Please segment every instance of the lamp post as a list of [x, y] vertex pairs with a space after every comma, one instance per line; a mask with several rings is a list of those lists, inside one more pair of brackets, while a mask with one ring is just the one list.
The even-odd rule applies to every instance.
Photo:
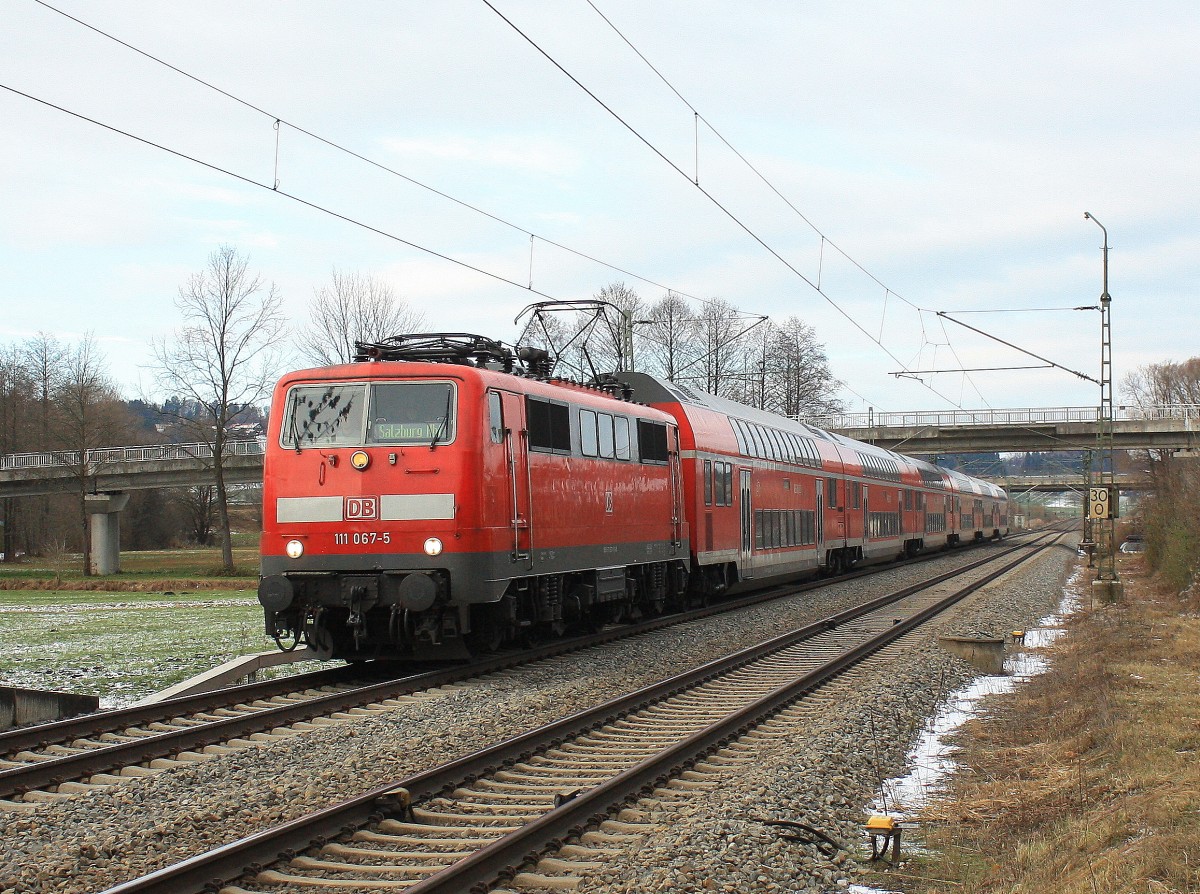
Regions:
[[[1095, 528], [1099, 530], [1097, 540], [1099, 567], [1097, 577], [1092, 586], [1103, 601], [1113, 601], [1120, 597], [1121, 585], [1116, 574], [1115, 555], [1115, 516], [1118, 511], [1114, 474], [1113, 451], [1113, 411], [1112, 388], [1110, 297], [1108, 286], [1108, 246], [1107, 228], [1089, 212], [1084, 212], [1084, 218], [1091, 220], [1102, 230], [1104, 240], [1102, 250], [1103, 269], [1102, 292], [1100, 299], [1101, 316], [1101, 404], [1098, 425], [1098, 451], [1100, 458], [1099, 480], [1100, 488], [1105, 490], [1103, 515], [1095, 519]], [[1093, 513], [1092, 501], [1089, 493], [1089, 514]]]

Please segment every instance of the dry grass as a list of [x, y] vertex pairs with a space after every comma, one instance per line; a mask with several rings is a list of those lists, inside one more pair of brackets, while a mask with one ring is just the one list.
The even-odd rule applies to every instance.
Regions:
[[1141, 556], [1122, 557], [1121, 576], [1127, 589], [1124, 605], [1095, 607], [1072, 620], [1069, 635], [1054, 646], [1051, 670], [995, 701], [982, 719], [970, 722], [960, 733], [962, 771], [951, 781], [946, 796], [928, 806], [921, 818], [920, 836], [930, 851], [876, 880], [882, 886], [900, 887], [908, 894], [971, 892], [978, 894], [1133, 894], [1200, 893], [1200, 606], [1195, 598], [1185, 602], [1146, 579]]

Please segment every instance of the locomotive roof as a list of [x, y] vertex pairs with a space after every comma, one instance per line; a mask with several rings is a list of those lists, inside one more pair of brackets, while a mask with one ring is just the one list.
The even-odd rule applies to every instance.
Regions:
[[628, 415], [674, 421], [670, 415], [644, 402], [628, 398], [612, 385], [592, 385], [569, 380], [495, 368], [489, 364], [479, 365], [438, 361], [408, 360], [400, 362], [368, 360], [363, 361], [290, 371], [281, 378], [278, 384], [287, 387], [297, 382], [330, 379], [345, 381], [374, 381], [382, 379], [402, 379], [409, 376], [459, 378], [472, 377], [501, 385], [507, 390], [535, 393], [539, 396], [566, 400], [570, 398], [580, 401], [596, 400], [616, 404], [606, 412], [622, 412]]

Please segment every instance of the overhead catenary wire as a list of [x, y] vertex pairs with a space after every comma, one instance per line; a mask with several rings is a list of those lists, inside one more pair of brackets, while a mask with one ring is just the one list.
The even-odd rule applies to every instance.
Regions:
[[[533, 260], [534, 242], [539, 239], [547, 244], [640, 281], [702, 303], [709, 303], [710, 299], [701, 298], [663, 284], [533, 232], [519, 225], [421, 182], [332, 140], [275, 116], [263, 108], [182, 69], [55, 7], [43, 0], [35, 0], [39, 5], [64, 17], [151, 60], [228, 98], [270, 119], [276, 131], [275, 160], [275, 175], [273, 184], [269, 187], [251, 178], [247, 178], [203, 161], [136, 136], [61, 108], [55, 107], [96, 124], [104, 126], [137, 140], [205, 166], [261, 187], [277, 191], [289, 198], [400, 242], [416, 249], [446, 260], [508, 284], [516, 286], [544, 297], [549, 297], [544, 293], [533, 289]], [[279, 150], [279, 132], [284, 125], [290, 129], [406, 181], [473, 212], [528, 235], [530, 242], [530, 276], [527, 284], [517, 283], [505, 277], [460, 261], [452, 257], [425, 247], [354, 219], [304, 199], [299, 196], [279, 190], [278, 154]], [[588, 0], [589, 4], [672, 90], [693, 112], [693, 116], [697, 129], [700, 122], [736, 155], [774, 192], [822, 238], [822, 259], [824, 252], [824, 243], [828, 241], [830, 246], [873, 280], [883, 286], [879, 280], [823, 233], [797, 208], [747, 159], [706, 119], [689, 103], [631, 42], [626, 39], [599, 10], [594, 3]], [[882, 341], [882, 319], [880, 338], [874, 338], [851, 316], [823, 291], [819, 273], [814, 289], [845, 318], [898, 363], [901, 363]], [[748, 227], [705, 190], [701, 190], [721, 210], [789, 268], [793, 273], [813, 287], [811, 281], [764, 242]], [[885, 296], [892, 295], [910, 307], [925, 310], [885, 286]], [[695, 184], [698, 188], [699, 159], [698, 131], [697, 133]], [[923, 385], [935, 394], [951, 403], [958, 404], [923, 381]], [[621, 117], [605, 106], [609, 113], [625, 124]], [[864, 398], [842, 383], [844, 387], [866, 402]], [[661, 153], [657, 153], [666, 161], [672, 163]], [[575, 81], [581, 88], [590, 93], [583, 85]], [[486, 4], [500, 15], [492, 4]]]
[[44, 0], [33, 0], [39, 5], [78, 24], [83, 27], [136, 53], [269, 119], [275, 130], [275, 186], [279, 184], [278, 160], [279, 156], [279, 132], [283, 126], [380, 170], [463, 208], [530, 237], [531, 241], [538, 240], [575, 256], [651, 286], [673, 292], [694, 301], [704, 304], [712, 304], [712, 299], [700, 297], [662, 283], [530, 230], [520, 225], [414, 178], [348, 147], [287, 120], [241, 97], [54, 6]]
[[[584, 0], [605, 23], [638, 57], [671, 92], [692, 112], [695, 120], [703, 122], [708, 130], [740, 160], [764, 185], [791, 209], [821, 239], [818, 275], [815, 290], [845, 316], [850, 319], [821, 289], [821, 275], [824, 264], [824, 251], [826, 243], [868, 278], [884, 289], [884, 305], [881, 317], [879, 338], [873, 338], [862, 326], [858, 327], [866, 336], [896, 360], [883, 344], [884, 321], [886, 317], [888, 298], [892, 296], [911, 308], [917, 311], [924, 339], [924, 313], [936, 313], [931, 309], [914, 303], [888, 286], [832, 240], [780, 190], [708, 120], [698, 110], [680, 91], [615, 24], [597, 6], [593, 0]], [[984, 371], [985, 368], [971, 369], [966, 367], [958, 356], [943, 324], [942, 329], [946, 339], [945, 343], [959, 364], [959, 369], [952, 372], [960, 372], [984, 404], [989, 404], [970, 374], [974, 371]], [[918, 376], [928, 371], [913, 370], [901, 362], [905, 369], [892, 375], [906, 375], [919, 382], [933, 392], [956, 406], [960, 405], [931, 387]], [[1098, 306], [1059, 308], [1001, 309], [994, 311], [978, 310], [973, 313], [996, 313], [1045, 310], [1099, 310]], [[1026, 354], [1032, 353], [976, 328], [976, 332]], [[1050, 366], [1070, 372], [1083, 378], [1091, 378], [1049, 361]], [[483, 1], [491, 6], [488, 0]]]
[[277, 194], [307, 207], [405, 245], [419, 251], [506, 284], [555, 301], [561, 299], [483, 268], [476, 266], [331, 209], [279, 188], [273, 184], [268, 184], [132, 133], [0, 82], [1, 89], [62, 113], [210, 170], [233, 178], [243, 183]]
[[[811, 279], [799, 270], [744, 221], [735, 214], [703, 186], [695, 182], [691, 176], [668, 157], [653, 143], [576, 77], [514, 22], [506, 16], [489, 0], [480, 0], [489, 9], [574, 84], [673, 170], [685, 179], [737, 226], [819, 295], [848, 322], [898, 364], [903, 367], [907, 366], [888, 347], [866, 330], [862, 324], [836, 302]], [[922, 386], [955, 407], [962, 407], [959, 403], [922, 380]]]
[[[365, 163], [471, 211], [503, 225], [509, 227], [529, 236], [530, 240], [530, 275], [527, 289], [533, 291], [532, 261], [534, 241], [539, 239], [547, 244], [574, 255], [580, 258], [615, 271], [639, 281], [680, 295], [684, 297], [702, 304], [711, 304], [713, 299], [706, 299], [666, 285], [576, 249], [531, 231], [523, 227], [420, 181], [349, 148], [333, 140], [318, 134], [278, 116], [258, 105], [182, 68], [167, 61], [77, 17], [58, 8], [45, 0], [35, 0], [40, 6], [61, 16], [93, 32], [100, 36], [112, 41], [139, 55], [223, 96], [232, 101], [269, 119], [275, 132], [275, 148], [273, 190], [279, 191], [279, 149], [281, 128], [285, 126], [296, 132], [308, 137], [335, 150], [346, 154]], [[698, 131], [699, 123], [703, 118], [698, 111], [693, 110], [696, 130], [696, 151], [694, 184], [698, 186], [699, 182], [699, 148], [698, 143], [699, 135]], [[854, 325], [858, 326], [857, 322], [840, 308], [826, 295], [822, 293], [824, 298], [828, 301]], [[680, 99], [686, 103], [686, 99], [654, 68], [656, 74], [666, 82]], [[630, 43], [626, 40], [630, 47], [653, 69], [648, 60]], [[807, 282], [807, 278], [788, 263], [789, 268]], [[762, 175], [743, 157], [743, 161], [762, 178]], [[716, 133], [710, 122], [704, 121], [706, 127]], [[876, 343], [890, 354], [881, 342]], [[815, 288], [820, 292], [820, 280]], [[870, 338], [869, 334], [859, 326], [862, 331]], [[722, 141], [729, 145], [727, 141], [721, 136]], [[852, 392], [861, 399], [862, 395]], [[783, 258], [776, 255], [782, 261], [787, 264]], [[504, 282], [512, 282], [505, 278]], [[599, 12], [593, 4], [593, 9]], [[743, 229], [749, 230], [743, 224]], [[291, 198], [298, 198], [292, 194]], [[764, 247], [771, 249], [763, 243]], [[937, 394], [936, 389], [931, 389]], [[801, 213], [793, 207], [796, 212]]]

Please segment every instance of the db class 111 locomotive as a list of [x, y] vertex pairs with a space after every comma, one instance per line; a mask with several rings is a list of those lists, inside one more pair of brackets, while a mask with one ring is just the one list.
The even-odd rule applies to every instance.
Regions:
[[291, 372], [276, 385], [266, 440], [260, 594], [267, 632], [285, 649], [306, 643], [324, 658], [463, 658], [515, 643], [666, 612], [721, 594], [1007, 534], [1009, 509], [1006, 492], [989, 483], [639, 372], [618, 373], [592, 385], [551, 378], [546, 352], [525, 348], [516, 351], [480, 336], [454, 333], [401, 336], [361, 346], [355, 363]]

